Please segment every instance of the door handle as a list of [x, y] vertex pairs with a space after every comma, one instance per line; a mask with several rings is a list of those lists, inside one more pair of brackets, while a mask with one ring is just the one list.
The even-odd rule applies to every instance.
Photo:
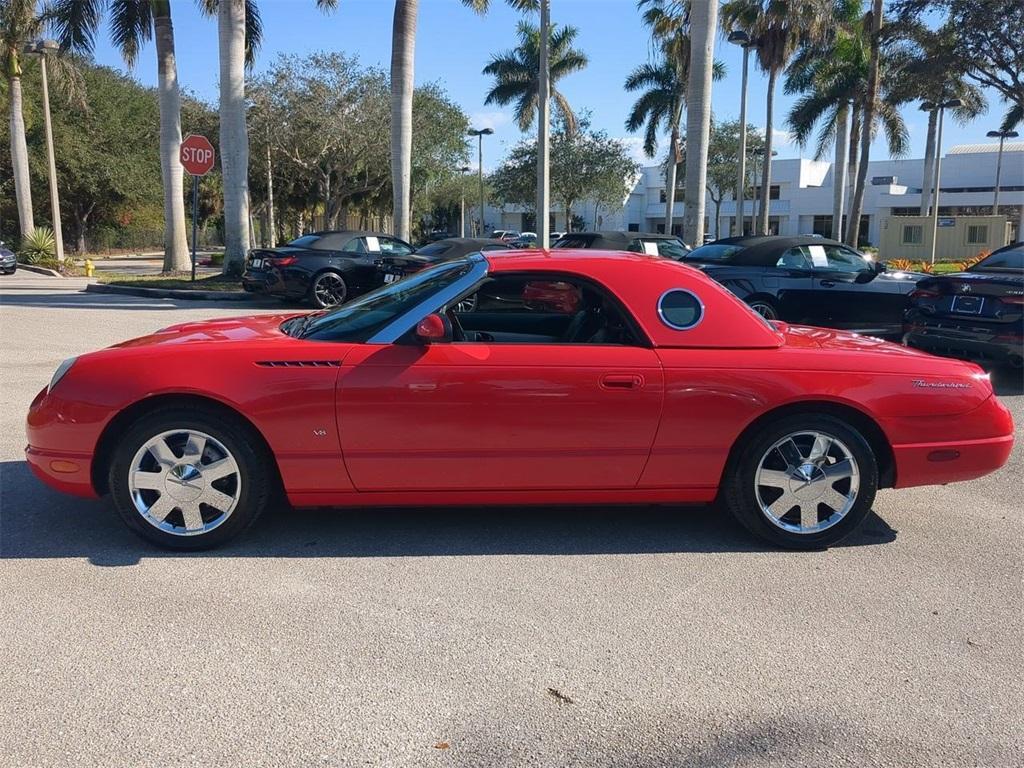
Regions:
[[833, 287], [837, 284], [833, 281], [827, 280], [822, 280], [820, 284], [824, 287]]
[[602, 377], [601, 382], [601, 386], [607, 389], [640, 389], [644, 383], [644, 377], [638, 374], [609, 374]]

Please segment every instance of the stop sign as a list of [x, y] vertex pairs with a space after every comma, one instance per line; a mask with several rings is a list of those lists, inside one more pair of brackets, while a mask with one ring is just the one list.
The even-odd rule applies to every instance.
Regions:
[[214, 167], [214, 149], [207, 137], [192, 134], [187, 136], [182, 142], [180, 149], [180, 161], [185, 170], [192, 176], [202, 176], [206, 174]]

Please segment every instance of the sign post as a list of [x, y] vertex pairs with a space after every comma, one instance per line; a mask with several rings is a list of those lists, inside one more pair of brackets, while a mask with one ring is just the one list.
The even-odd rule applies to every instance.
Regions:
[[192, 269], [191, 280], [195, 281], [196, 277], [197, 249], [197, 229], [198, 189], [199, 177], [207, 174], [213, 168], [215, 155], [213, 146], [207, 138], [201, 135], [189, 134], [182, 142], [179, 153], [182, 166], [193, 177], [192, 202], [192, 238], [191, 261]]

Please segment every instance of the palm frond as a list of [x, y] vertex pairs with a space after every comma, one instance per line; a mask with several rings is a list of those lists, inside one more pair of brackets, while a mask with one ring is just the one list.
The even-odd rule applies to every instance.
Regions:
[[90, 54], [94, 49], [96, 33], [100, 23], [105, 4], [104, 0], [56, 0], [47, 8], [47, 23], [53, 35], [63, 49]]
[[136, 63], [139, 51], [144, 43], [151, 39], [153, 30], [152, 15], [152, 7], [150, 3], [136, 0], [110, 0], [109, 8], [111, 41], [120, 52], [126, 64], [131, 68]]

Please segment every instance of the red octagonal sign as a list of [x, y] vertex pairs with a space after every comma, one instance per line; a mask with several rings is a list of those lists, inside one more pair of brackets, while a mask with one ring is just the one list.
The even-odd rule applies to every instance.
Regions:
[[190, 134], [183, 140], [180, 149], [180, 161], [186, 171], [192, 176], [202, 176], [206, 174], [214, 167], [214, 148], [206, 137], [200, 135]]

